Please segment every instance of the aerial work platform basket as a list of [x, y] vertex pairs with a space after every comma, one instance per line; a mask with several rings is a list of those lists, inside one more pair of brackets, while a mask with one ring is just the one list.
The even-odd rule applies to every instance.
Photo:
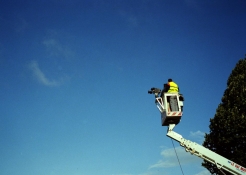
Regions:
[[163, 97], [156, 97], [156, 104], [158, 108], [161, 113], [161, 120], [162, 126], [169, 126], [169, 124], [177, 124], [180, 122], [183, 112], [183, 103], [184, 99], [182, 95], [177, 93], [164, 93]]

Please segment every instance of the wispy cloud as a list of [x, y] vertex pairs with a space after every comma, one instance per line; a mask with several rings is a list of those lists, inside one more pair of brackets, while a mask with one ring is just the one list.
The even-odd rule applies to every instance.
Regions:
[[201, 3], [199, 1], [193, 0], [184, 0], [185, 4], [189, 7], [194, 9], [198, 9], [197, 10], [201, 8], [200, 5], [201, 7]]
[[202, 170], [202, 171], [194, 175], [211, 175], [211, 173], [207, 170]]
[[49, 80], [41, 70], [39, 67], [38, 63], [36, 62], [38, 61], [31, 61], [33, 62], [29, 63], [29, 67], [31, 71], [32, 70], [34, 77], [41, 83], [46, 86], [50, 86], [50, 87], [54, 86], [58, 86], [62, 83], [61, 82], [53, 80]]
[[132, 174], [124, 173], [122, 174], [111, 174], [114, 175], [134, 175]]
[[3, 46], [1, 42], [0, 43], [0, 59], [1, 59], [3, 51]]
[[176, 155], [175, 151], [176, 149], [177, 154], [179, 159], [179, 160], [181, 164], [188, 164], [196, 162], [201, 160], [195, 156], [191, 155], [190, 153], [186, 152], [184, 148], [180, 147], [176, 147], [175, 149], [171, 148], [169, 149], [165, 149], [161, 151], [161, 155], [163, 156], [163, 159], [160, 160], [156, 163], [150, 166], [149, 169], [156, 168], [169, 168], [177, 166], [179, 166], [179, 164]]
[[74, 56], [74, 54], [71, 49], [70, 49], [67, 47], [63, 45], [56, 39], [50, 38], [51, 39], [46, 39], [42, 42], [44, 46], [45, 46], [48, 51], [51, 57], [52, 56], [63, 57], [69, 59]]
[[165, 175], [167, 173], [164, 172], [155, 171], [151, 172], [147, 172], [142, 174], [137, 174], [140, 175]]
[[123, 174], [125, 173], [121, 174], [111, 174], [114, 175], [166, 175], [164, 174], [166, 173], [157, 171], [153, 171], [151, 172], [147, 172], [139, 174]]
[[140, 22], [138, 17], [135, 15], [126, 11], [123, 11], [123, 10], [119, 12], [120, 16], [125, 20], [128, 25], [132, 27], [136, 27], [138, 26]]
[[28, 24], [26, 20], [23, 18], [19, 18], [15, 25], [15, 31], [19, 33], [19, 32], [23, 32], [28, 28]]
[[199, 130], [195, 132], [190, 131], [190, 137], [194, 138], [195, 139], [199, 142], [199, 144], [203, 142], [204, 141], [204, 137], [205, 133], [204, 133]]

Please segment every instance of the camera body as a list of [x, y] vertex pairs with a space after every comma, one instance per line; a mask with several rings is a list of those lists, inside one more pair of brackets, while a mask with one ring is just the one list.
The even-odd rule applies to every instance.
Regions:
[[153, 87], [148, 91], [148, 94], [153, 94], [157, 97], [161, 92], [161, 90], [157, 88]]

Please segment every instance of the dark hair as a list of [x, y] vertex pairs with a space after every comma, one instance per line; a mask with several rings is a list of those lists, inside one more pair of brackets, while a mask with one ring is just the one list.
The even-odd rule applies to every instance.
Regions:
[[172, 82], [172, 81], [171, 77], [169, 80], [168, 78], [168, 82]]

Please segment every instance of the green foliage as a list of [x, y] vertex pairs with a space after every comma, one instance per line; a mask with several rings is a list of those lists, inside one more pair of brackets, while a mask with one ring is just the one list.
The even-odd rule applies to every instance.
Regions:
[[[232, 161], [246, 168], [246, 156], [245, 152], [246, 148], [246, 56], [244, 59], [240, 59], [233, 70], [228, 79], [227, 84], [227, 88], [217, 109], [214, 118], [210, 118], [210, 133], [205, 135], [205, 140], [203, 146]], [[202, 166], [206, 167], [211, 173], [211, 174], [222, 175], [220, 171], [216, 166], [206, 161], [202, 162]], [[229, 175], [230, 173], [223, 171], [225, 173]]]

